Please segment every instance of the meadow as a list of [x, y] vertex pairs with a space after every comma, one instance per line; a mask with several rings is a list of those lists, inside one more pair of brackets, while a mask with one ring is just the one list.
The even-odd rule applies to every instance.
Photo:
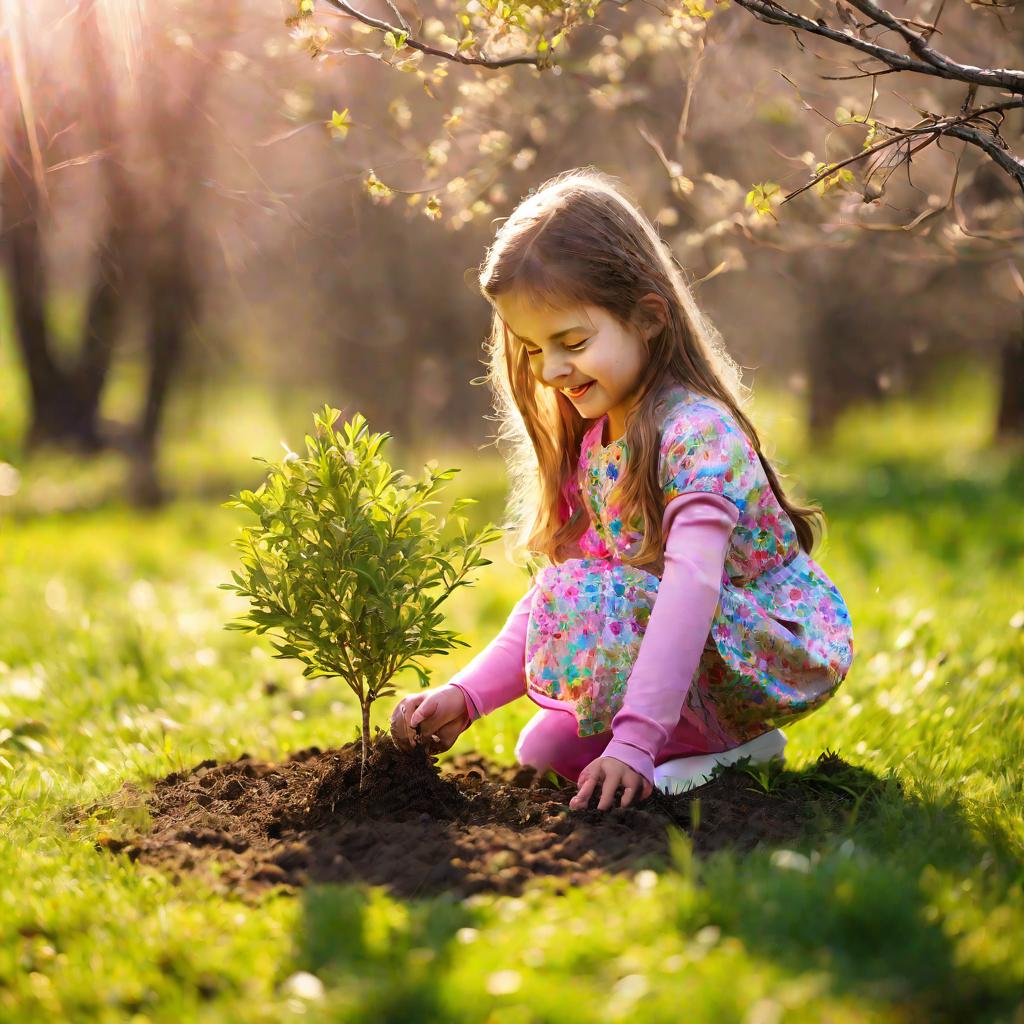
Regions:
[[[338, 746], [356, 738], [358, 704], [328, 680], [305, 681], [296, 664], [271, 658], [269, 642], [223, 628], [245, 605], [222, 589], [237, 556], [230, 545], [244, 518], [219, 503], [262, 478], [251, 456], [275, 457], [282, 439], [298, 447], [323, 394], [275, 396], [239, 385], [202, 407], [185, 394], [172, 407], [163, 470], [179, 497], [158, 512], [137, 512], [111, 498], [120, 468], [117, 459], [43, 458], [25, 470], [0, 511], [0, 1021], [323, 1021], [580, 1022], [831, 1022], [1024, 1021], [1024, 455], [987, 445], [996, 390], [983, 371], [949, 370], [921, 397], [848, 413], [828, 445], [808, 444], [798, 397], [758, 387], [752, 415], [794, 494], [823, 504], [829, 533], [814, 555], [846, 597], [854, 624], [856, 661], [833, 701], [788, 730], [788, 765], [800, 768], [827, 749], [903, 787], [835, 832], [789, 848], [696, 858], [684, 833], [675, 836], [672, 870], [613, 877], [555, 899], [541, 877], [520, 897], [395, 899], [379, 886], [316, 886], [254, 900], [217, 893], [194, 878], [175, 880], [96, 846], [116, 823], [100, 812], [75, 821], [72, 810], [211, 758], [281, 759], [303, 746]], [[431, 662], [435, 684], [442, 682], [491, 638], [529, 582], [497, 546], [474, 586], [458, 589], [444, 609], [471, 647]], [[463, 469], [443, 494], [474, 496], [473, 525], [499, 519], [505, 494], [504, 466], [494, 448], [459, 450], [425, 441], [415, 450], [389, 446], [388, 459], [413, 473], [426, 458]], [[516, 736], [534, 710], [524, 698], [473, 725], [444, 758], [472, 750], [511, 765]], [[0, 461], [17, 461], [18, 395], [0, 383]], [[374, 705], [372, 723], [386, 729], [391, 701]], [[418, 686], [411, 672], [398, 688]]]

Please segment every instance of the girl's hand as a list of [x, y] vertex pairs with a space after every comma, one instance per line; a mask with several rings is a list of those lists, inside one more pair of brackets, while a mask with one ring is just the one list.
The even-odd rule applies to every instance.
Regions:
[[641, 793], [641, 800], [647, 799], [653, 791], [653, 786], [642, 776], [623, 762], [613, 757], [599, 757], [588, 764], [581, 772], [579, 778], [579, 790], [569, 803], [571, 809], [587, 809], [592, 793], [598, 784], [603, 783], [602, 793], [597, 809], [603, 811], [613, 806], [616, 791], [620, 786], [625, 788], [621, 801], [621, 807], [629, 806], [637, 792]]
[[459, 687], [447, 684], [438, 688], [407, 696], [398, 702], [392, 714], [390, 730], [393, 741], [401, 749], [407, 751], [420, 743], [428, 753], [434, 754], [448, 750], [469, 724], [469, 712], [463, 692]]

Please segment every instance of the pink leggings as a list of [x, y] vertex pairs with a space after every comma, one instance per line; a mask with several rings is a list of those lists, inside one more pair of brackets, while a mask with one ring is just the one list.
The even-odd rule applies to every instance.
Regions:
[[[569, 711], [540, 709], [523, 729], [517, 742], [515, 753], [518, 763], [532, 766], [541, 771], [551, 768], [560, 776], [576, 784], [583, 768], [600, 756], [612, 737], [610, 730], [587, 737], [578, 736], [575, 716]], [[681, 720], [676, 730], [655, 759], [656, 765], [675, 758], [695, 754], [718, 752], [727, 748], [711, 743]]]

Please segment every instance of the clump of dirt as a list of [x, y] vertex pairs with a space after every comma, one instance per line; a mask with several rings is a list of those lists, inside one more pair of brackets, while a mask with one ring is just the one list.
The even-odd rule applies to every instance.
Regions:
[[624, 872], [669, 864], [669, 825], [690, 833], [697, 855], [730, 846], [744, 852], [759, 844], [778, 845], [792, 842], [810, 828], [834, 829], [857, 798], [877, 793], [878, 778], [827, 751], [800, 773], [769, 765], [763, 786], [741, 765], [727, 766], [709, 782], [685, 794], [669, 796], [657, 791], [638, 805], [596, 811], [600, 793], [594, 793], [588, 810], [570, 810], [567, 804], [578, 788], [528, 768], [495, 766], [479, 755], [459, 755], [443, 765], [419, 748], [404, 753], [381, 731], [371, 743], [364, 788], [360, 793], [360, 743], [324, 751], [312, 746], [279, 763], [262, 763], [245, 756], [223, 764], [208, 760], [158, 781], [148, 795], [129, 785], [105, 803], [83, 811], [126, 823], [125, 809], [144, 801], [150, 826], [100, 838], [98, 846], [174, 873], [199, 872], [215, 887], [257, 893], [272, 885], [300, 886], [310, 882], [360, 882], [384, 886], [403, 898], [448, 892], [460, 897], [484, 890], [517, 895], [532, 877], [551, 876], [557, 892], [610, 872]]

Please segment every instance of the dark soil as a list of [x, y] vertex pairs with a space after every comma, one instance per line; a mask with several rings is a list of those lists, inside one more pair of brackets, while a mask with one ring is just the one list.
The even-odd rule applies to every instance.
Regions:
[[[278, 884], [298, 886], [311, 882], [358, 882], [387, 886], [396, 896], [409, 897], [450, 893], [458, 897], [482, 891], [518, 894], [532, 877], [550, 876], [557, 891], [611, 872], [630, 872], [669, 865], [669, 825], [690, 833], [696, 853], [790, 844], [810, 830], [818, 833], [839, 827], [862, 794], [871, 799], [878, 790], [878, 778], [826, 751], [811, 768], [796, 773], [771, 765], [768, 792], [742, 766], [729, 766], [704, 786], [671, 798], [657, 791], [637, 806], [597, 811], [598, 791], [587, 810], [573, 811], [567, 806], [577, 787], [526, 768], [496, 766], [477, 755], [460, 755], [443, 765], [419, 748], [405, 754], [381, 731], [371, 745], [364, 794], [359, 794], [359, 742], [326, 751], [311, 747], [280, 763], [262, 763], [245, 756], [221, 765], [211, 759], [158, 781], [148, 794], [128, 784], [108, 802], [84, 810], [122, 824], [121, 833], [102, 836], [98, 846], [174, 873], [199, 873], [218, 888], [254, 893]], [[142, 805], [148, 813], [148, 827], [138, 828]], [[137, 825], [125, 828], [134, 808]]]

